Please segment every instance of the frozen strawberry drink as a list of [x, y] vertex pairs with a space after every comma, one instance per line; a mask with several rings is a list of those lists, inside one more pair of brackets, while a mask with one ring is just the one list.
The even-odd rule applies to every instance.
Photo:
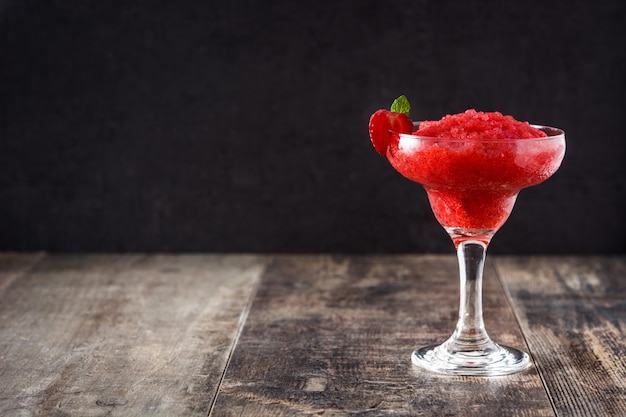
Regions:
[[540, 183], [552, 175], [558, 168], [565, 152], [565, 141], [549, 139], [563, 134], [556, 129], [534, 127], [497, 112], [487, 113], [468, 110], [466, 112], [445, 117], [439, 121], [426, 121], [417, 124], [417, 130], [411, 134], [392, 134], [386, 155], [395, 169], [409, 179], [423, 185], [426, 190], [435, 216], [451, 235], [456, 245], [461, 240], [469, 237], [487, 242], [506, 220], [512, 209], [518, 193], [523, 188]]
[[451, 237], [457, 249], [461, 280], [459, 318], [455, 332], [443, 344], [421, 347], [411, 355], [414, 365], [436, 372], [465, 375], [505, 375], [525, 369], [530, 363], [528, 355], [517, 349], [499, 345], [492, 341], [485, 330], [482, 315], [482, 273], [487, 247], [494, 234], [509, 217], [520, 189], [541, 183], [557, 171], [565, 154], [565, 134], [560, 129], [542, 126], [534, 126], [497, 112], [481, 112], [473, 110], [446, 116], [437, 121], [412, 122], [408, 115], [410, 107], [405, 97], [401, 96], [393, 104], [391, 110], [379, 110], [371, 116], [369, 125], [370, 137], [376, 150], [387, 158], [393, 167], [405, 177], [424, 186], [435, 216]]

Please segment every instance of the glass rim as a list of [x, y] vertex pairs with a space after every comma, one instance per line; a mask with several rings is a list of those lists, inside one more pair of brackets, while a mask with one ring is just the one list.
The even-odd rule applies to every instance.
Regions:
[[[528, 141], [532, 142], [539, 141], [543, 141], [565, 139], [565, 132], [561, 129], [545, 125], [530, 124], [530, 126], [540, 130], [547, 134], [547, 137], [527, 138], [513, 138], [491, 139], [462, 139], [456, 138], [434, 137], [421, 136], [410, 133], [401, 133], [398, 135], [402, 138], [408, 138], [417, 139], [423, 141], [435, 141], [458, 142], [478, 142], [499, 143], [506, 142], [510, 143], [513, 141]], [[414, 130], [418, 128], [421, 121], [413, 122]]]

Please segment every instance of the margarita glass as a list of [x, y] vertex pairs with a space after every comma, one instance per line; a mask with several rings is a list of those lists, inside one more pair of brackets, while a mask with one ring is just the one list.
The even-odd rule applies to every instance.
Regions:
[[[460, 298], [459, 317], [455, 331], [445, 343], [420, 348], [413, 352], [412, 361], [415, 365], [436, 372], [460, 375], [505, 375], [523, 370], [530, 365], [529, 355], [517, 349], [499, 345], [491, 340], [484, 326], [482, 310], [482, 276], [487, 247], [494, 234], [504, 223], [510, 214], [520, 190], [541, 183], [554, 174], [559, 167], [565, 152], [565, 133], [560, 129], [543, 126], [532, 126], [546, 133], [547, 137], [518, 139], [445, 139], [393, 133], [386, 155], [393, 167], [405, 177], [422, 185], [426, 191], [435, 216], [450, 236], [457, 250], [460, 273]], [[414, 124], [413, 132], [419, 128], [419, 122]]]

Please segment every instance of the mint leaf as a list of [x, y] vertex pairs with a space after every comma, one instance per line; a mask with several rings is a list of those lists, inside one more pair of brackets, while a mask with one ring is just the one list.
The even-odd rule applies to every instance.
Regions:
[[404, 115], [409, 116], [410, 109], [410, 105], [408, 100], [405, 95], [401, 95], [401, 96], [394, 100], [394, 101], [391, 106], [391, 110], [392, 112], [401, 113], [406, 114]]

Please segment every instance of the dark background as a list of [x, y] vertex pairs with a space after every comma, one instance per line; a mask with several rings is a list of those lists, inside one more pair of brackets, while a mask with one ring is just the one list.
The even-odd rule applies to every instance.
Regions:
[[424, 191], [399, 175], [370, 146], [367, 129], [369, 115], [403, 93], [410, 97], [414, 119], [433, 119], [470, 108], [511, 114], [521, 120], [561, 127], [567, 132], [568, 149], [562, 169], [546, 183], [522, 192], [510, 219], [493, 240], [490, 251], [502, 253], [624, 253], [625, 241], [625, 79], [626, 1], [305, 1], [88, 1], [0, 0], [0, 250], [96, 251], [377, 252], [452, 252], [452, 244], [431, 214]]

